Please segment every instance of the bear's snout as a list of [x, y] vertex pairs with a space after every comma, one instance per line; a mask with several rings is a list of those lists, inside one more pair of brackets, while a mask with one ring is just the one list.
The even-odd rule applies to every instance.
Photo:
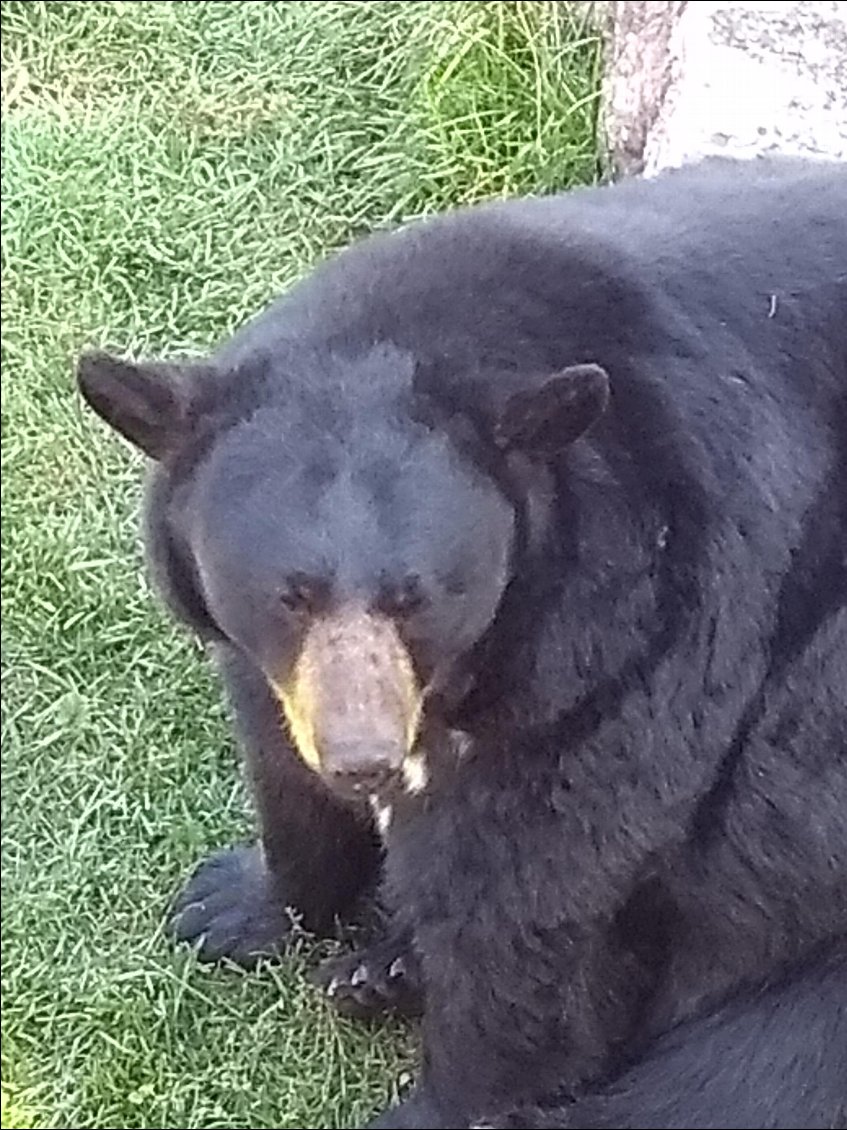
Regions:
[[283, 683], [271, 680], [284, 710], [293, 744], [303, 760], [323, 778], [330, 790], [349, 798], [382, 793], [403, 779], [404, 766], [415, 745], [418, 735], [423, 695], [410, 657], [391, 618], [353, 607], [340, 609], [315, 621], [308, 630], [291, 678]]

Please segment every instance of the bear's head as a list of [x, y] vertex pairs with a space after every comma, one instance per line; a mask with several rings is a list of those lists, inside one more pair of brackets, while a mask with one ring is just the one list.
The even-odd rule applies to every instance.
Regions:
[[267, 352], [245, 365], [134, 363], [103, 353], [87, 354], [79, 364], [79, 383], [85, 399], [104, 419], [155, 461], [147, 536], [155, 575], [175, 610], [199, 631], [239, 649], [263, 674], [280, 705], [299, 756], [341, 796], [380, 794], [399, 785], [413, 792], [425, 785], [425, 766], [416, 749], [428, 703], [446, 691], [459, 663], [470, 656], [491, 627], [514, 574], [526, 517], [517, 467], [545, 466], [590, 425], [604, 409], [608, 393], [606, 374], [595, 365], [576, 365], [544, 380], [508, 383], [475, 415], [422, 393], [411, 356], [385, 344], [352, 358], [324, 352]]

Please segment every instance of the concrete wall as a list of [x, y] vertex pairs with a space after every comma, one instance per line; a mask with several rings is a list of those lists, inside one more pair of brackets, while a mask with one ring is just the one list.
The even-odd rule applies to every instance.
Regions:
[[847, 159], [847, 0], [802, 0], [798, 2], [685, 0], [631, 0], [594, 5], [608, 33], [604, 102], [604, 120], [612, 169], [617, 173], [651, 173], [714, 153], [743, 157], [771, 151]]

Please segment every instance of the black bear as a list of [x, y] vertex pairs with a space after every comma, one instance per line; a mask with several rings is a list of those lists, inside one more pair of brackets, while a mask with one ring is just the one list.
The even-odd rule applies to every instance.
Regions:
[[[205, 361], [137, 363], [94, 352], [80, 360], [80, 387], [93, 408], [153, 460], [145, 531], [154, 578], [173, 612], [217, 650], [245, 750], [261, 827], [260, 844], [216, 854], [191, 878], [174, 911], [174, 930], [207, 957], [249, 961], [280, 946], [294, 911], [309, 930], [329, 931], [375, 893], [392, 917], [372, 948], [336, 963], [323, 978], [329, 996], [348, 1012], [422, 1008], [423, 1066], [415, 1094], [375, 1126], [464, 1127], [539, 1115], [539, 1125], [581, 1125], [580, 1105], [609, 1086], [618, 1097], [614, 1126], [719, 1126], [724, 1115], [702, 1089], [644, 1106], [644, 1092], [676, 1076], [673, 1055], [716, 1055], [737, 1034], [737, 1125], [826, 1127], [839, 1118], [844, 1003], [820, 987], [847, 978], [841, 940], [847, 932], [847, 169], [836, 163], [714, 161], [658, 178], [472, 207], [363, 240], [330, 260]], [[798, 967], [793, 1016], [808, 1017], [823, 994], [836, 1016], [806, 1034], [821, 1043], [784, 1107], [751, 1064], [746, 1025], [767, 1034], [770, 1013], [757, 992], [775, 993]], [[825, 972], [801, 973], [821, 946]]]

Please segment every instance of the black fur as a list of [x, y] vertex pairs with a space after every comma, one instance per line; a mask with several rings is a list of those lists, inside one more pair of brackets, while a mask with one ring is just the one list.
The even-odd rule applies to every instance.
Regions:
[[[603, 1086], [594, 1088], [574, 1102], [563, 1101], [517, 1110], [483, 1124], [491, 1130], [751, 1130], [844, 1130], [847, 1123], [847, 945], [843, 939], [772, 982], [735, 995], [715, 1009], [660, 1036], [641, 1059]], [[434, 1127], [423, 1111], [419, 1127]]]
[[[767, 1018], [733, 1020], [732, 1003], [709, 1027], [676, 1028], [847, 930], [847, 173], [844, 166], [715, 162], [654, 180], [486, 206], [364, 241], [320, 268], [201, 367], [182, 366], [168, 413], [157, 367], [146, 398], [136, 365], [123, 399], [113, 360], [89, 360], [81, 386], [97, 410], [157, 458], [147, 525], [154, 574], [177, 616], [217, 643], [256, 788], [271, 908], [243, 906], [232, 954], [267, 947], [266, 921], [291, 904], [311, 929], [348, 915], [379, 874], [380, 847], [369, 817], [332, 796], [286, 743], [268, 678], [291, 668], [303, 628], [288, 589], [306, 579], [326, 600], [357, 599], [381, 607], [412, 580], [421, 597], [401, 629], [429, 695], [422, 739], [430, 780], [423, 794], [398, 798], [387, 837], [384, 894], [412, 938], [426, 994], [420, 1123], [401, 1111], [378, 1125], [457, 1126], [564, 1092], [578, 1093], [653, 1047], [641, 1071], [648, 1084], [668, 1089], [653, 1109], [635, 1085], [616, 1099], [615, 1125], [639, 1125], [647, 1110], [680, 1112], [682, 1127], [725, 1124], [719, 1099], [675, 1107], [675, 1055], [684, 1069], [704, 1044], [752, 1063], [760, 1031], [767, 1050]], [[822, 1125], [832, 1076], [811, 1070], [803, 1092], [741, 1098], [732, 1119], [762, 1110], [761, 1126]], [[215, 923], [196, 913], [183, 935], [202, 936]]]

